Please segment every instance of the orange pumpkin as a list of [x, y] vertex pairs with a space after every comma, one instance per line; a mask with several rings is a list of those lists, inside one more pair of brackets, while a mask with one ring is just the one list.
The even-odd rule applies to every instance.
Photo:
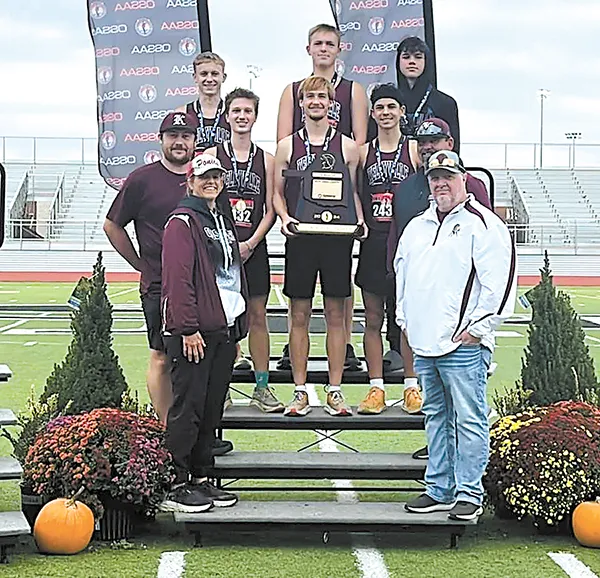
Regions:
[[585, 502], [578, 505], [573, 513], [572, 520], [573, 530], [576, 538], [581, 545], [594, 548], [600, 548], [600, 498], [597, 498], [595, 502]]
[[94, 529], [94, 516], [90, 508], [82, 502], [76, 501], [76, 497], [83, 491], [81, 489], [75, 496], [70, 499], [63, 498], [55, 499], [44, 506], [37, 517], [34, 526], [34, 537], [39, 550], [44, 553], [68, 555], [77, 553], [85, 549], [90, 542]]

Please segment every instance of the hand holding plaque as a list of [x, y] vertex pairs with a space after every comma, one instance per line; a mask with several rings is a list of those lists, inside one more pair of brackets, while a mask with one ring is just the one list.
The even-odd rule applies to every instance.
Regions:
[[361, 232], [358, 221], [349, 171], [340, 154], [328, 151], [323, 151], [316, 154], [314, 159], [304, 171], [290, 170], [283, 170], [283, 174], [287, 179], [300, 179], [300, 193], [294, 214], [299, 223], [290, 224], [289, 228], [292, 232], [300, 234], [349, 235], [356, 235], [360, 236]]

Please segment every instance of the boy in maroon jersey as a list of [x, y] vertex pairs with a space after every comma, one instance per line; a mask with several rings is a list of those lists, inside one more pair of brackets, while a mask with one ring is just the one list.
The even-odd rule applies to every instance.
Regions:
[[[405, 113], [405, 108], [402, 95], [394, 85], [384, 84], [375, 88], [371, 94], [372, 116], [377, 125], [377, 137], [361, 147], [361, 165], [359, 171], [359, 190], [364, 214], [370, 233], [368, 237], [361, 245], [359, 262], [355, 281], [362, 291], [366, 323], [364, 338], [364, 348], [371, 386], [367, 395], [358, 408], [359, 413], [379, 414], [386, 409], [383, 373], [383, 344], [381, 334], [386, 306], [388, 310], [387, 322], [388, 328], [388, 339], [392, 348], [399, 353], [400, 344], [393, 338], [396, 332], [399, 342], [400, 330], [394, 324], [394, 294], [392, 284], [388, 281], [386, 257], [389, 231], [393, 221], [393, 206], [394, 196], [401, 183], [414, 172], [409, 150], [409, 142], [400, 129], [401, 121]], [[413, 374], [406, 379], [417, 382]]]
[[[306, 389], [307, 363], [309, 348], [309, 325], [317, 276], [319, 276], [324, 300], [325, 319], [327, 328], [326, 345], [329, 370], [329, 386], [325, 410], [332, 415], [351, 415], [351, 408], [346, 404], [340, 387], [344, 365], [346, 339], [344, 312], [344, 302], [351, 294], [352, 237], [319, 235], [295, 235], [291, 225], [298, 222], [295, 213], [301, 192], [298, 180], [286, 180], [281, 173], [286, 169], [304, 170], [314, 159], [316, 154], [325, 151], [348, 166], [359, 225], [364, 225], [360, 200], [356, 191], [356, 171], [359, 160], [359, 150], [355, 142], [332, 128], [328, 123], [327, 112], [334, 95], [334, 89], [329, 81], [320, 77], [309, 77], [300, 84], [298, 97], [306, 119], [305, 127], [279, 142], [275, 159], [274, 178], [274, 207], [282, 222], [282, 231], [287, 237], [286, 248], [284, 293], [290, 300], [290, 355], [295, 388], [294, 398], [285, 411], [288, 416], [304, 416], [311, 410]], [[365, 226], [363, 238], [369, 233]]]
[[229, 125], [225, 118], [224, 109], [224, 103], [221, 97], [221, 87], [227, 76], [225, 72], [225, 62], [220, 56], [211, 52], [203, 52], [196, 56], [193, 62], [194, 72], [193, 77], [199, 92], [199, 96], [197, 100], [177, 108], [177, 111], [187, 112], [197, 118], [198, 124], [196, 143], [196, 150], [200, 152], [229, 140], [231, 134]]
[[277, 398], [268, 384], [270, 348], [266, 314], [267, 301], [270, 290], [270, 271], [267, 251], [266, 236], [274, 223], [275, 217], [273, 206], [273, 156], [251, 142], [251, 132], [257, 118], [259, 99], [253, 92], [242, 88], [237, 88], [226, 96], [224, 108], [225, 117], [231, 128], [231, 141], [219, 145], [206, 151], [218, 158], [225, 171], [225, 188], [218, 200], [234, 221], [247, 280], [249, 293], [248, 309], [249, 329], [249, 347], [254, 369], [256, 384], [250, 403], [265, 412], [278, 412], [284, 410], [284, 406]]

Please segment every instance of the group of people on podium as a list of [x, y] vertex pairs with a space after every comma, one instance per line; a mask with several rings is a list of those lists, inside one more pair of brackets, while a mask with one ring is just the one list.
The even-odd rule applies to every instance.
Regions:
[[[361, 245], [355, 284], [361, 289], [365, 312], [364, 350], [370, 387], [356, 411], [376, 415], [386, 410], [384, 373], [404, 366], [403, 410], [424, 413], [428, 445], [427, 492], [406, 504], [409, 511], [419, 513], [446, 510], [455, 519], [470, 520], [480, 514], [483, 495], [481, 481], [488, 455], [486, 376], [494, 346], [494, 331], [514, 308], [516, 268], [515, 253], [507, 228], [493, 212], [484, 183], [465, 172], [459, 153], [459, 125], [456, 101], [433, 87], [431, 52], [421, 39], [409, 36], [400, 42], [396, 58], [397, 84], [377, 85], [368, 96], [363, 86], [335, 73], [341, 38], [339, 29], [322, 23], [309, 30], [307, 51], [314, 65], [311, 75], [284, 88], [277, 121], [277, 149], [274, 156], [252, 142], [252, 130], [258, 116], [259, 96], [239, 87], [222, 98], [221, 87], [226, 78], [225, 61], [212, 51], [199, 54], [192, 63], [200, 97], [166, 115], [159, 128], [163, 159], [133, 171], [115, 198], [103, 226], [112, 245], [141, 275], [140, 290], [151, 352], [147, 381], [152, 404], [166, 428], [166, 438], [178, 476], [161, 507], [164, 511], [197, 512], [237, 503], [237, 496], [216, 487], [209, 479], [215, 456], [231, 451], [232, 444], [214, 436], [225, 409], [231, 402], [228, 391], [234, 366], [254, 370], [256, 383], [250, 404], [265, 412], [282, 412], [289, 417], [302, 417], [311, 411], [306, 384], [310, 342], [309, 325], [317, 279], [323, 296], [329, 380], [324, 409], [335, 417], [353, 414], [341, 390], [344, 371], [361, 369], [351, 342], [353, 301], [352, 252], [356, 239]], [[289, 300], [289, 340], [277, 367], [292, 370], [294, 397], [285, 405], [269, 384], [269, 335], [266, 311], [271, 282], [266, 239], [278, 216], [286, 239], [284, 293]], [[308, 174], [324, 197], [341, 198], [353, 219], [354, 234], [309, 233], [304, 223]], [[247, 334], [251, 366], [238, 345]], [[390, 351], [384, 355], [382, 331], [385, 321]], [[124, 228], [133, 221], [138, 249]], [[324, 170], [333, 168], [341, 178], [339, 184]], [[335, 218], [323, 210], [323, 222]]]

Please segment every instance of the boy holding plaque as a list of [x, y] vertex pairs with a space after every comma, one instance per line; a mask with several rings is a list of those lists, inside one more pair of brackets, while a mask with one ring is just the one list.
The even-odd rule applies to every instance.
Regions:
[[[282, 231], [287, 238], [286, 247], [284, 293], [290, 300], [290, 355], [295, 388], [294, 398], [285, 411], [288, 416], [304, 416], [310, 411], [306, 386], [307, 362], [309, 350], [309, 326], [317, 274], [320, 278], [327, 330], [326, 343], [329, 371], [329, 385], [325, 410], [334, 415], [351, 415], [351, 408], [346, 404], [340, 388], [346, 350], [346, 340], [344, 316], [344, 301], [351, 295], [351, 256], [354, 233], [360, 231], [361, 238], [365, 238], [367, 234], [356, 186], [356, 172], [359, 161], [359, 149], [355, 142], [331, 128], [326, 114], [334, 95], [334, 88], [329, 81], [321, 77], [309, 77], [300, 84], [297, 96], [306, 120], [305, 128], [279, 141], [275, 159], [274, 182], [274, 207], [282, 222]], [[319, 232], [311, 235], [311, 230]]]

